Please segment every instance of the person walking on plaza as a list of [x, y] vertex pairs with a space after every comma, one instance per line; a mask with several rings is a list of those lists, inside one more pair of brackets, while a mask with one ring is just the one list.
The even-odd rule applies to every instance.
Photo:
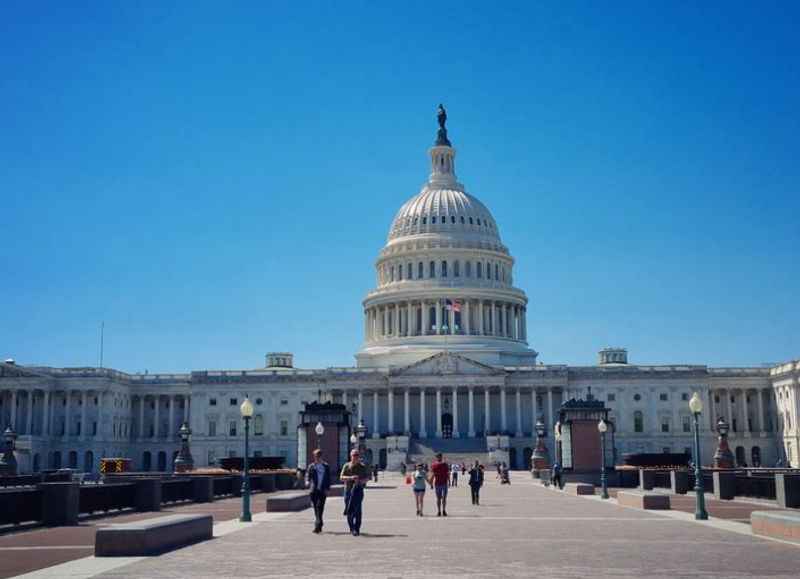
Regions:
[[469, 484], [471, 491], [472, 505], [479, 505], [479, 494], [484, 481], [484, 475], [483, 468], [476, 460], [473, 467], [469, 472]]
[[354, 537], [360, 535], [360, 530], [362, 522], [362, 505], [364, 497], [364, 488], [370, 477], [369, 468], [360, 461], [360, 454], [357, 449], [353, 449], [350, 456], [351, 460], [343, 466], [340, 476], [340, 479], [346, 484], [345, 493], [345, 508], [344, 513], [347, 517], [348, 525], [351, 533]]
[[412, 475], [413, 481], [412, 487], [416, 505], [416, 512], [417, 516], [423, 516], [424, 497], [426, 490], [427, 477], [422, 464], [418, 464]]
[[405, 462], [402, 462], [400, 467], [400, 471], [402, 476], [405, 477], [407, 473], [407, 466]]
[[551, 478], [551, 485], [556, 486], [560, 489], [563, 487], [562, 476], [562, 472], [561, 465], [557, 461], [552, 465]]
[[315, 524], [313, 532], [317, 534], [322, 532], [323, 522], [323, 515], [328, 491], [331, 485], [330, 466], [322, 460], [322, 452], [319, 448], [312, 452], [313, 457], [313, 461], [308, 467], [306, 476], [310, 493], [310, 499], [314, 509], [315, 519]]
[[459, 470], [458, 466], [454, 464], [451, 468], [452, 477], [451, 484], [452, 487], [457, 487], [458, 485], [458, 478]]
[[446, 510], [448, 486], [450, 475], [450, 468], [448, 464], [444, 462], [442, 453], [436, 453], [436, 459], [431, 466], [431, 481], [434, 487], [437, 501], [437, 516], [448, 516]]
[[377, 463], [373, 465], [372, 469], [372, 473], [374, 482], [378, 483], [378, 479], [379, 467]]

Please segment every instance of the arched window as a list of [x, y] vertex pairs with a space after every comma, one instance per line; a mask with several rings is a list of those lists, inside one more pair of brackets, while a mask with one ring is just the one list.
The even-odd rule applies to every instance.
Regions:
[[634, 411], [634, 431], [638, 433], [643, 432], [643, 413], [640, 411]]
[[451, 216], [451, 223], [454, 224], [456, 223], [456, 219], [455, 216]]
[[465, 261], [465, 277], [471, 277], [471, 262], [467, 261], [466, 263]]
[[453, 267], [453, 273], [454, 277], [460, 277], [460, 265], [459, 261], [455, 261]]
[[469, 224], [472, 225], [473, 225], [473, 218], [471, 217], [469, 217]]
[[421, 280], [424, 276], [424, 267], [423, 262], [419, 262], [418, 265], [418, 271], [417, 278]]
[[447, 265], [447, 261], [443, 260], [441, 263], [441, 277], [446, 277], [448, 276]]
[[413, 270], [412, 263], [408, 263], [407, 266], [407, 279], [411, 280], [412, 278], [413, 280]]
[[429, 278], [434, 278], [435, 276], [435, 262], [430, 260], [429, 265]]
[[465, 224], [465, 217], [463, 216], [461, 216], [460, 219], [461, 224]]
[[481, 225], [481, 221], [479, 217], [477, 220], [477, 225], [479, 226]]
[[480, 279], [483, 277], [483, 266], [482, 262], [477, 262], [476, 264], [476, 268], [477, 278]]
[[403, 266], [401, 263], [398, 267], [398, 281], [402, 281], [403, 277]]
[[422, 220], [422, 224], [425, 225], [427, 224], [427, 217], [423, 217]]
[[499, 268], [498, 264], [495, 264], [495, 281], [499, 281]]
[[394, 282], [395, 276], [395, 270], [394, 266], [391, 266], [390, 271], [390, 281], [393, 282]]

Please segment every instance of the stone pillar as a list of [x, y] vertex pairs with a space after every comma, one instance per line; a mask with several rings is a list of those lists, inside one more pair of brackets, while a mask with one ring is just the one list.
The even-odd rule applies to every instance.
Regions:
[[452, 394], [453, 420], [453, 431], [452, 436], [455, 438], [459, 438], [460, 436], [458, 420], [458, 408], [457, 391], [457, 387], [453, 387]]
[[440, 300], [435, 300], [435, 321], [436, 325], [435, 334], [440, 334], [441, 332], [442, 321], [441, 318], [441, 304]]
[[71, 434], [70, 428], [71, 412], [71, 393], [69, 390], [65, 390], [64, 397], [65, 395], [65, 416], [64, 437], [68, 440]]
[[373, 430], [372, 437], [375, 439], [379, 438], [379, 400], [378, 396], [379, 396], [377, 389], [373, 393]]
[[441, 389], [436, 387], [436, 437], [441, 439], [442, 435], [442, 431], [441, 408]]
[[732, 390], [726, 388], [726, 396], [727, 412], [728, 416], [727, 417], [730, 428], [732, 434], [734, 425], [733, 421], [734, 417], [733, 412], [733, 408], [731, 400]]
[[484, 391], [484, 409], [485, 413], [484, 418], [484, 431], [484, 435], [487, 436], [490, 434], [491, 419], [490, 406], [490, 392], [489, 387], [486, 387]]
[[188, 423], [189, 419], [189, 413], [190, 401], [189, 396], [183, 396], [183, 405], [184, 403], [183, 410], [182, 423]]
[[87, 391], [83, 390], [85, 391], [81, 391], [81, 404], [80, 419], [81, 423], [80, 438], [81, 440], [85, 440], [87, 431], [86, 406], [87, 408]]
[[479, 335], [485, 335], [485, 324], [484, 317], [485, 313], [484, 300], [478, 300], [479, 308], [479, 321], [478, 319], [479, 327]]
[[521, 425], [521, 392], [519, 386], [516, 390], [516, 437], [522, 437], [523, 433]]
[[404, 390], [404, 434], [409, 435], [410, 433], [410, 392], [408, 386]]
[[25, 392], [27, 393], [26, 419], [25, 430], [28, 435], [32, 435], [33, 433], [32, 423], [33, 419], [33, 409], [34, 393], [31, 389]]
[[12, 431], [17, 431], [16, 417], [17, 413], [17, 389], [13, 389], [11, 392], [10, 424]]
[[455, 334], [455, 313], [454, 309], [455, 299], [451, 299], [451, 306], [447, 313], [448, 317], [448, 334]]
[[348, 394], [346, 388], [342, 390], [341, 400], [343, 405], [349, 410], [348, 405]]
[[169, 407], [168, 405], [168, 440], [173, 441], [176, 429], [174, 423], [174, 403], [175, 399], [174, 395], [170, 395], [168, 398]]
[[414, 336], [414, 328], [413, 328], [415, 320], [413, 314], [413, 308], [412, 303], [410, 300], [408, 303], [406, 318], [407, 316], [406, 325], [406, 336]]
[[357, 410], [358, 416], [358, 421], [359, 425], [362, 422], [363, 418], [363, 393], [360, 389], [358, 392], [358, 406]]
[[400, 307], [398, 302], [394, 306], [394, 314], [393, 337], [400, 337]]
[[546, 424], [548, 428], [552, 428], [555, 422], [554, 417], [553, 396], [552, 387], [549, 387], [547, 391], [547, 396], [548, 404]]
[[500, 389], [501, 420], [501, 430], [504, 434], [508, 430], [507, 425], [507, 418], [506, 395], [506, 391], [505, 386], [501, 386]]
[[466, 335], [470, 335], [471, 331], [471, 327], [470, 310], [471, 312], [470, 304], [470, 300], [466, 299], [464, 302], [464, 311], [462, 311], [462, 322], [463, 330]]
[[500, 335], [498, 331], [499, 330], [498, 325], [498, 311], [497, 304], [493, 301], [491, 302], [492, 320], [492, 336], [498, 336]]
[[387, 396], [388, 420], [387, 422], [388, 434], [393, 436], [395, 434], [394, 423], [394, 400], [393, 389], [389, 388], [387, 392]]
[[420, 438], [427, 438], [426, 423], [426, 410], [425, 405], [426, 391], [424, 387], [420, 387], [420, 429], [419, 434]]
[[526, 311], [527, 311], [525, 307], [523, 307], [522, 310], [522, 322], [523, 340], [527, 340], [527, 328]]
[[536, 434], [536, 424], [538, 417], [538, 406], [537, 393], [535, 388], [531, 389], [532, 403], [532, 433]]
[[707, 392], [708, 402], [708, 409], [707, 418], [709, 419], [709, 423], [708, 428], [713, 431], [715, 427], [716, 423], [716, 408], [714, 398], [714, 394], [710, 387]]
[[468, 389], [468, 438], [475, 438], [474, 419], [474, 388], [470, 386]]
[[[155, 403], [154, 426], [153, 438], [158, 440], [160, 432], [160, 395], [155, 395], [154, 398]], [[223, 429], [226, 427], [223, 423]]]
[[49, 390], [44, 393], [44, 402], [42, 418], [42, 427], [41, 434], [48, 437], [51, 433], [50, 424], [50, 414], [51, 394]]
[[430, 330], [430, 323], [429, 308], [426, 301], [422, 300], [421, 303], [421, 314], [422, 322], [423, 326], [421, 330], [420, 335], [425, 335], [429, 334]]
[[146, 402], [146, 395], [139, 395], [140, 404], [139, 413], [139, 418], [138, 437], [142, 440], [145, 436], [145, 430], [144, 414]]
[[759, 416], [758, 415], [759, 432], [765, 432], [764, 418], [763, 395], [763, 391], [760, 389], [756, 390], [758, 398], [757, 405]]
[[383, 320], [382, 337], [387, 338], [389, 333], [388, 330], [389, 323], [388, 320], [389, 312], [388, 305], [383, 305]]
[[748, 396], [747, 390], [742, 390], [742, 400], [744, 420], [744, 432], [749, 433], [751, 432], [749, 416], [749, 405], [747, 400]]

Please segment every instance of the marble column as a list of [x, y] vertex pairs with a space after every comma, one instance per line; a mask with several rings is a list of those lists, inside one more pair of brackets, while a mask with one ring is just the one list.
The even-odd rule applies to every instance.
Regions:
[[523, 434], [521, 420], [521, 405], [522, 407], [521, 398], [521, 393], [520, 388], [516, 388], [516, 436], [521, 438]]
[[484, 436], [488, 436], [490, 433], [491, 420], [490, 405], [490, 391], [488, 386], [484, 390], [484, 409], [485, 413], [484, 418], [484, 423], [485, 429]]
[[44, 393], [44, 400], [42, 420], [42, 426], [41, 433], [43, 436], [47, 436], [51, 434], [50, 428], [51, 398], [51, 394], [49, 390]]
[[17, 430], [16, 418], [17, 414], [17, 401], [18, 397], [16, 388], [15, 390], [11, 390], [11, 394], [10, 421], [10, 425], [12, 430], [16, 432]]
[[174, 440], [175, 432], [176, 429], [174, 425], [174, 408], [175, 396], [171, 394], [168, 398], [168, 440]]
[[189, 416], [190, 400], [188, 396], [183, 396], [183, 412], [182, 421], [181, 425], [185, 423], [188, 425], [189, 420]]
[[469, 386], [468, 391], [468, 438], [475, 438], [474, 419], [474, 388]]
[[536, 424], [538, 417], [539, 412], [538, 407], [537, 392], [535, 388], [531, 389], [532, 403], [532, 434], [533, 432], [535, 437], [536, 433]]
[[342, 392], [341, 399], [342, 403], [349, 412], [348, 401], [348, 394], [346, 389], [343, 389]]
[[470, 314], [471, 316], [470, 299], [464, 300], [462, 315], [462, 322], [463, 330], [466, 335], [471, 335], [471, 323]]
[[139, 420], [138, 435], [141, 440], [145, 437], [145, 429], [144, 414], [146, 402], [146, 398], [143, 394], [139, 396], [140, 403], [139, 416]]
[[453, 438], [459, 438], [460, 436], [458, 420], [458, 408], [457, 391], [457, 387], [453, 387], [452, 392], [453, 421], [453, 430], [452, 434]]
[[404, 434], [409, 435], [411, 430], [410, 425], [410, 392], [408, 386], [404, 390]]
[[400, 306], [398, 302], [394, 306], [394, 314], [393, 337], [400, 337]]
[[383, 305], [383, 320], [382, 337], [385, 338], [388, 336], [388, 320], [389, 312], [388, 305]]
[[447, 311], [448, 319], [448, 334], [455, 334], [455, 313], [454, 309], [455, 299], [451, 299], [451, 308]]
[[442, 435], [441, 397], [441, 389], [436, 387], [436, 437], [441, 439]]
[[505, 386], [501, 386], [500, 389], [501, 420], [501, 430], [504, 434], [508, 430], [507, 425], [507, 417], [506, 394], [506, 390]]
[[733, 425], [734, 427], [733, 420], [734, 416], [733, 415], [733, 406], [731, 400], [732, 391], [730, 389], [726, 389], [725, 394], [726, 398], [727, 412], [727, 418], [729, 425], [731, 434], [733, 431]]
[[552, 387], [547, 388], [547, 399], [548, 403], [546, 425], [549, 429], [553, 426], [555, 421], [554, 418], [553, 395]]
[[436, 325], [435, 334], [440, 334], [442, 325], [441, 314], [441, 304], [440, 300], [435, 300], [435, 317]]
[[34, 392], [31, 390], [27, 390], [27, 405], [26, 409], [27, 411], [25, 428], [28, 435], [32, 435], [33, 433], [32, 423], [33, 419], [33, 412]]
[[86, 417], [87, 395], [87, 391], [81, 391], [81, 401], [80, 424], [81, 424], [80, 431], [80, 439], [85, 441], [87, 430]]
[[414, 336], [414, 322], [415, 322], [413, 314], [413, 308], [412, 303], [413, 302], [409, 301], [407, 306], [406, 323], [406, 336]]
[[713, 391], [709, 388], [707, 391], [708, 405], [708, 409], [709, 429], [713, 431], [715, 430], [717, 418], [716, 415], [716, 409], [715, 396]]
[[426, 413], [425, 403], [426, 397], [426, 391], [424, 387], [420, 387], [420, 423], [419, 438], [427, 438]]
[[498, 317], [498, 308], [496, 303], [493, 301], [491, 302], [492, 320], [492, 336], [499, 336]]
[[380, 437], [379, 428], [379, 395], [377, 389], [373, 393], [373, 429], [372, 438], [376, 439]]
[[357, 396], [357, 417], [359, 425], [363, 421], [363, 392], [359, 389]]
[[747, 433], [751, 433], [751, 429], [750, 425], [749, 414], [748, 394], [747, 390], [742, 390], [742, 399], [744, 419], [744, 426], [743, 430]]
[[485, 313], [484, 300], [478, 300], [479, 308], [479, 335], [485, 335], [485, 319], [484, 321]]
[[758, 402], [757, 406], [759, 415], [758, 417], [759, 431], [764, 432], [765, 431], [764, 418], [763, 395], [763, 390], [757, 390]]
[[387, 426], [389, 435], [393, 435], [395, 431], [394, 424], [394, 394], [393, 389], [389, 388], [387, 392], [387, 398], [388, 420]]
[[430, 333], [430, 316], [429, 307], [426, 301], [422, 300], [421, 303], [421, 315], [423, 327], [421, 329], [420, 335], [426, 335]]
[[155, 395], [154, 398], [155, 404], [154, 427], [153, 438], [158, 440], [160, 433], [160, 395]]

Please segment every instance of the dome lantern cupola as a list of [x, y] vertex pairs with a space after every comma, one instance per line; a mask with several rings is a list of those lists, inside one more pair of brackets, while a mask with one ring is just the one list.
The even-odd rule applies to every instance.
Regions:
[[456, 181], [454, 162], [456, 152], [449, 141], [445, 124], [447, 119], [447, 115], [443, 105], [440, 104], [437, 113], [439, 127], [435, 144], [429, 151], [431, 157], [432, 171], [428, 181], [431, 186], [444, 187], [459, 190], [463, 190], [463, 186]]

